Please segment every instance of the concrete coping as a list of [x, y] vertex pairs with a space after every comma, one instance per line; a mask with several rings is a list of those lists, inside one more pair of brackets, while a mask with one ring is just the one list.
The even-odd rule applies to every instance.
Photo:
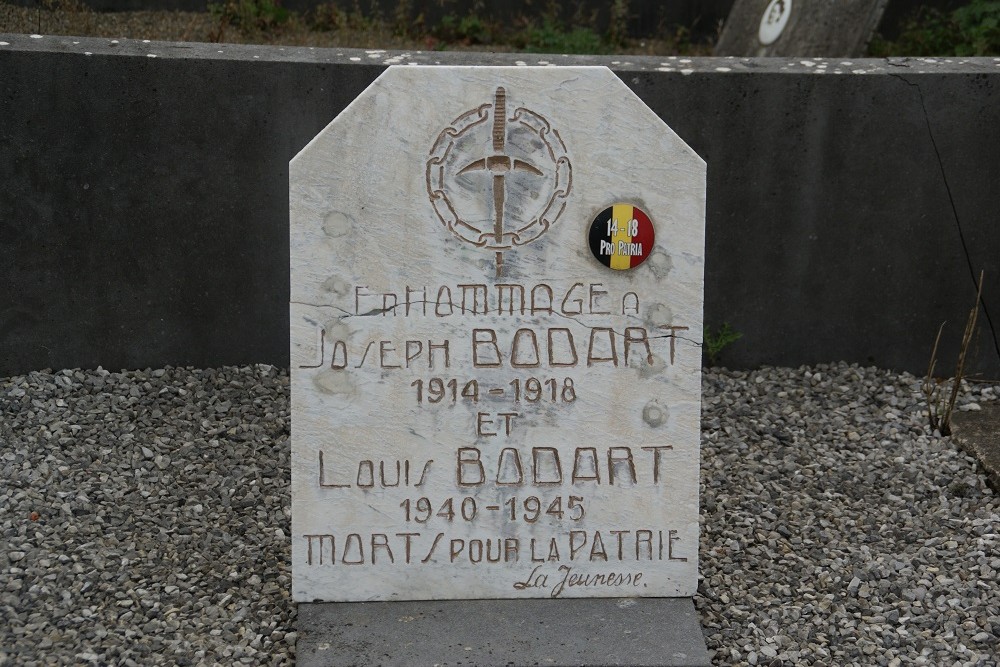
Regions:
[[233, 61], [292, 62], [321, 64], [386, 66], [393, 65], [460, 65], [525, 66], [603, 65], [620, 72], [666, 72], [680, 75], [703, 74], [833, 74], [848, 75], [897, 74], [1000, 73], [1000, 57], [964, 58], [955, 57], [866, 59], [862, 58], [778, 58], [649, 56], [615, 55], [611, 56], [439, 51], [395, 51], [376, 49], [359, 49], [153, 41], [149, 40], [12, 34], [0, 33], [0, 52], [7, 50], [27, 52], [76, 53], [87, 56], [114, 56]]

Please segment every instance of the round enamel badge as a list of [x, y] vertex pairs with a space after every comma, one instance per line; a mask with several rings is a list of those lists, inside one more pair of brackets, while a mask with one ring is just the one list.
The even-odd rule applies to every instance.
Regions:
[[633, 268], [642, 263], [651, 253], [654, 243], [654, 232], [653, 225], [647, 214], [639, 208], [630, 204], [616, 203], [598, 214], [590, 227], [589, 238], [590, 249], [599, 262], [615, 270], [625, 270]]
[[788, 22], [792, 9], [792, 0], [771, 0], [765, 10], [760, 22], [758, 38], [761, 45], [768, 46], [774, 43], [780, 37]]

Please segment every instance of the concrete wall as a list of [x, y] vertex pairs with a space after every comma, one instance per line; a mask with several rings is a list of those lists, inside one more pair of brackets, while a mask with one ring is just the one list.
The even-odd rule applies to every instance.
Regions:
[[[531, 64], [539, 61], [524, 55], [375, 53], [295, 48], [124, 42], [0, 34], [0, 376], [41, 368], [288, 363], [287, 161], [391, 62], [437, 64]], [[939, 323], [947, 319], [940, 372], [951, 371], [966, 313], [974, 301], [973, 271], [987, 270], [986, 303], [996, 325], [1000, 325], [1000, 60], [924, 61], [673, 60], [546, 56], [545, 63], [607, 64], [709, 162], [705, 320], [714, 326], [727, 321], [745, 336], [722, 355], [727, 366], [790, 365], [843, 360], [923, 373]], [[1000, 354], [985, 316], [971, 362], [974, 371], [1000, 377]]]

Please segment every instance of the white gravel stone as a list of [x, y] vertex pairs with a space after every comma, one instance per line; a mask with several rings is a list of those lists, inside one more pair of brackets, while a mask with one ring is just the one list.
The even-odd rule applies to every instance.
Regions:
[[[288, 401], [287, 371], [260, 366], [206, 370], [172, 368], [122, 373], [70, 370], [0, 378], [0, 664], [230, 665], [293, 665], [296, 611], [290, 599]], [[695, 600], [716, 665], [999, 665], [1000, 649], [1000, 504], [971, 460], [948, 439], [929, 432], [918, 377], [840, 364], [796, 369], [708, 370], [703, 382], [701, 583]], [[997, 400], [997, 388], [977, 383], [965, 387], [959, 405]]]

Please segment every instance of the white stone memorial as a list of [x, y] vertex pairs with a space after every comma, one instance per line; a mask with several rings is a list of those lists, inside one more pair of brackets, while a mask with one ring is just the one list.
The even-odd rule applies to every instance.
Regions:
[[296, 156], [290, 164], [293, 597], [297, 601], [692, 596], [697, 587], [700, 400], [706, 164], [607, 68], [391, 67], [385, 72]]

